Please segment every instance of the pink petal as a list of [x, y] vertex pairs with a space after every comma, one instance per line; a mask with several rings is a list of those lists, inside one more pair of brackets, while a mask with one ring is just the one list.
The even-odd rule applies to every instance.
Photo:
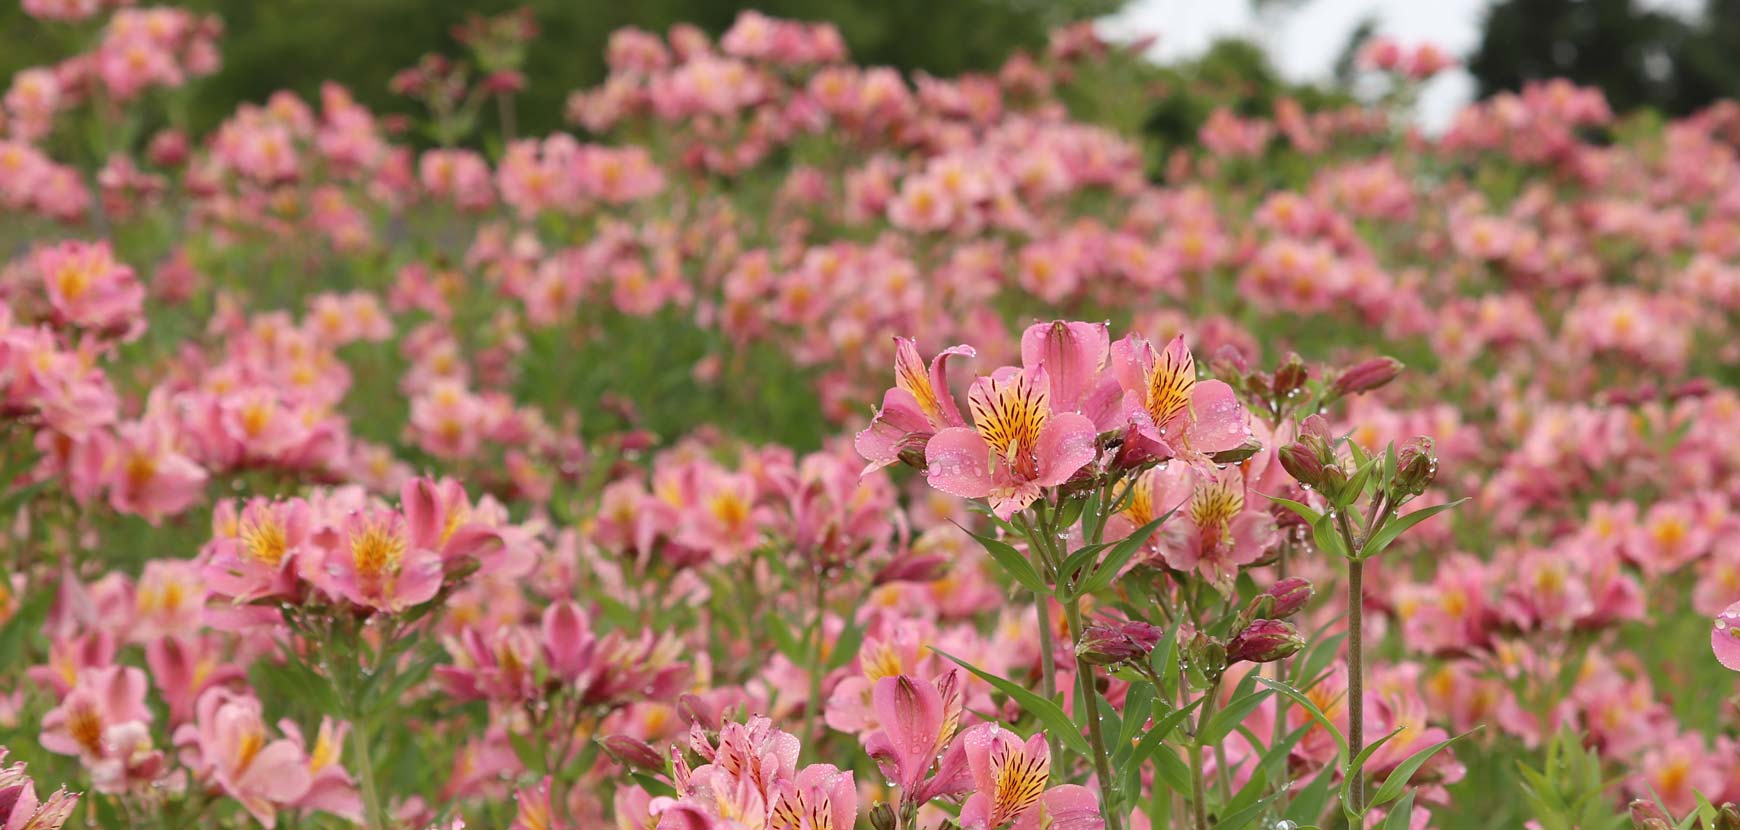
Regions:
[[1056, 486], [1062, 484], [1096, 457], [1095, 441], [1097, 434], [1092, 422], [1082, 415], [1074, 413], [1053, 414], [1039, 435], [1036, 447], [1038, 459], [1038, 483], [1042, 486]]
[[933, 436], [926, 447], [927, 479], [931, 486], [946, 493], [964, 498], [982, 498], [989, 494], [995, 485], [989, 471], [990, 448], [974, 429], [963, 427], [954, 427], [942, 431]]
[[1729, 670], [1740, 671], [1740, 602], [1727, 607], [1714, 621], [1711, 636], [1712, 649], [1719, 662]]
[[1230, 386], [1218, 380], [1196, 382], [1192, 397], [1192, 408], [1195, 418], [1190, 434], [1192, 448], [1207, 455], [1235, 448], [1252, 436], [1248, 414], [1239, 402]]

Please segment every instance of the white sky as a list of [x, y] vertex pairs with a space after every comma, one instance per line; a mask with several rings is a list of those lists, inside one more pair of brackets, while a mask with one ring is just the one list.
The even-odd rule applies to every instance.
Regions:
[[[1477, 47], [1488, 0], [1307, 0], [1289, 11], [1272, 12], [1262, 20], [1252, 10], [1250, 0], [1135, 0], [1120, 13], [1101, 22], [1105, 34], [1120, 39], [1156, 33], [1160, 39], [1150, 53], [1162, 62], [1200, 54], [1215, 38], [1241, 34], [1262, 43], [1284, 76], [1297, 81], [1326, 79], [1353, 29], [1368, 16], [1377, 20], [1377, 32], [1395, 37], [1405, 45], [1427, 40], [1463, 59]], [[1460, 68], [1434, 78], [1422, 93], [1420, 116], [1428, 129], [1440, 129], [1474, 93], [1474, 80]], [[1702, 7], [1702, 0], [1643, 0], [1641, 5], [1692, 14]]]

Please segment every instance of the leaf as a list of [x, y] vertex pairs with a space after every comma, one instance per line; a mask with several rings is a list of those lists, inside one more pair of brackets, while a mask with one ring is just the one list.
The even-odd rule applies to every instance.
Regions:
[[1022, 708], [1032, 714], [1055, 736], [1071, 749], [1084, 757], [1091, 757], [1091, 749], [1081, 731], [1059, 705], [1009, 680], [985, 671], [932, 646], [933, 651], [960, 666], [989, 683], [995, 688], [1020, 704]]
[[1251, 671], [1229, 695], [1229, 704], [1212, 714], [1207, 723], [1198, 730], [1197, 745], [1204, 746], [1218, 743], [1248, 716], [1261, 701], [1269, 695], [1269, 691], [1253, 692], [1258, 674]]
[[1302, 707], [1309, 714], [1329, 731], [1339, 747], [1343, 756], [1347, 754], [1347, 744], [1343, 733], [1329, 717], [1305, 694], [1287, 684], [1267, 678], [1259, 678], [1258, 682], [1289, 698]]
[[1052, 593], [1029, 559], [1008, 543], [968, 531], [961, 528], [979, 542], [992, 557], [1020, 584], [1037, 595], [1042, 596]]
[[1383, 826], [1383, 830], [1410, 830], [1415, 793], [1409, 792], [1387, 816]]
[[1470, 733], [1463, 733], [1418, 751], [1403, 761], [1393, 770], [1373, 796], [1370, 803], [1374, 806], [1382, 804], [1399, 797], [1415, 772], [1427, 761], [1451, 744]]
[[1367, 803], [1363, 811], [1355, 812], [1353, 807], [1352, 792], [1353, 782], [1362, 780], [1364, 765], [1376, 751], [1403, 731], [1405, 727], [1398, 727], [1397, 729], [1361, 749], [1347, 766], [1341, 785], [1341, 797], [1344, 813], [1351, 819], [1358, 819], [1364, 815], [1364, 810], [1369, 810], [1371, 804]]
[[1192, 788], [1192, 780], [1190, 770], [1169, 747], [1163, 747], [1154, 753], [1156, 775], [1166, 783], [1168, 787], [1174, 791], [1188, 793]]
[[1076, 577], [1086, 565], [1090, 563], [1098, 552], [1112, 546], [1113, 543], [1099, 543], [1085, 546], [1072, 553], [1059, 568], [1058, 583], [1061, 587], [1074, 584]]
[[1215, 830], [1236, 830], [1246, 825], [1260, 814], [1272, 803], [1286, 794], [1284, 789], [1271, 794], [1256, 802], [1214, 823]]
[[1300, 516], [1312, 527], [1314, 544], [1326, 554], [1346, 556], [1345, 546], [1339, 534], [1333, 526], [1333, 510], [1328, 513], [1321, 513], [1302, 503], [1281, 497], [1265, 496]]
[[1094, 593], [1108, 587], [1138, 550], [1164, 522], [1168, 520], [1174, 511], [1169, 511], [1144, 525], [1116, 544], [1082, 585], [1073, 592], [1073, 596], [1080, 596]]
[[675, 798], [680, 795], [670, 783], [642, 772], [631, 772], [630, 777], [638, 783], [648, 794], [656, 797], [660, 796]]
[[1451, 509], [1468, 500], [1464, 498], [1451, 502], [1424, 508], [1384, 523], [1366, 543], [1360, 553], [1361, 559], [1377, 556], [1405, 531], [1433, 516]]
[[1300, 825], [1314, 824], [1322, 816], [1328, 803], [1330, 786], [1336, 773], [1335, 766], [1325, 766], [1312, 781], [1297, 793], [1287, 809], [1286, 818]]

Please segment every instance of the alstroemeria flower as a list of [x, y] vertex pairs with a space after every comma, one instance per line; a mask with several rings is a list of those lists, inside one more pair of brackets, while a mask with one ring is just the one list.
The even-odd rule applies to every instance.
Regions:
[[901, 788], [906, 803], [918, 804], [940, 795], [947, 784], [941, 775], [927, 783], [940, 751], [954, 736], [959, 724], [963, 703], [956, 672], [950, 671], [933, 684], [904, 675], [885, 677], [877, 682], [872, 693], [874, 709], [883, 729], [867, 736], [864, 741], [865, 751], [878, 762], [884, 774]]
[[339, 528], [334, 548], [327, 553], [324, 561], [332, 588], [341, 597], [359, 605], [393, 613], [428, 601], [439, 591], [443, 577], [443, 561], [436, 551], [414, 545], [405, 518], [398, 512], [379, 507], [370, 507], [349, 515]]
[[285, 597], [296, 592], [296, 561], [312, 530], [309, 506], [301, 499], [278, 501], [254, 498], [244, 506], [234, 526], [234, 534], [221, 536], [215, 539], [202, 575], [217, 595], [231, 597], [237, 605], [265, 597]]
[[1151, 505], [1179, 510], [1161, 531], [1160, 554], [1168, 566], [1179, 571], [1196, 571], [1225, 594], [1230, 591], [1240, 567], [1257, 561], [1278, 536], [1278, 524], [1263, 504], [1247, 499], [1247, 489], [1242, 470], [1236, 466], [1220, 470], [1180, 466], [1163, 470], [1153, 470], [1135, 485], [1154, 487]]
[[927, 373], [914, 339], [896, 336], [895, 387], [886, 390], [882, 405], [869, 427], [858, 433], [854, 443], [856, 449], [869, 463], [864, 473], [897, 463], [904, 448], [920, 448], [924, 442], [941, 430], [965, 425], [946, 380], [946, 363], [949, 356], [973, 357], [976, 353], [970, 346], [959, 345], [943, 350], [932, 359]]
[[1129, 428], [1117, 462], [1127, 467], [1176, 457], [1197, 462], [1215, 454], [1236, 448], [1253, 437], [1248, 414], [1229, 385], [1217, 380], [1197, 380], [1195, 362], [1181, 335], [1173, 339], [1163, 351], [1158, 351], [1144, 338], [1132, 333], [1111, 346], [1113, 370], [1124, 391], [1124, 410]]
[[304, 796], [312, 783], [311, 774], [300, 747], [290, 739], [269, 740], [259, 701], [251, 695], [239, 695], [224, 689], [212, 689], [199, 699], [195, 723], [182, 726], [175, 733], [176, 744], [183, 748], [183, 761], [200, 776], [209, 780], [238, 802], [266, 828], [274, 827], [276, 812]]
[[[36, 793], [34, 781], [27, 775], [25, 763], [16, 763], [0, 768], [0, 830], [60, 830], [77, 804], [78, 795], [66, 791], [64, 787], [57, 790], [45, 801], [40, 800]], [[0, 746], [0, 763], [4, 763], [8, 750]]]
[[1113, 427], [1120, 412], [1122, 389], [1115, 377], [1105, 371], [1109, 364], [1110, 340], [1107, 324], [1057, 320], [1047, 323], [1035, 323], [1024, 331], [1021, 341], [1022, 365], [1031, 368], [1044, 368], [1050, 382], [1049, 391], [1052, 408], [1058, 412], [1078, 412], [1090, 419], [1100, 431]]
[[1712, 649], [1719, 662], [1729, 670], [1740, 671], [1740, 602], [1729, 606], [1714, 620], [1711, 636]]
[[960, 830], [1099, 830], [1105, 824], [1094, 793], [1079, 785], [1065, 785], [1049, 789], [1050, 752], [1043, 734], [1037, 734], [1023, 743], [1017, 736], [996, 724], [978, 724], [961, 735], [975, 791], [962, 806], [959, 819]]
[[1035, 501], [1045, 487], [1061, 485], [1096, 457], [1094, 425], [1077, 412], [1053, 412], [1049, 398], [1050, 381], [1043, 368], [1024, 370], [1006, 366], [990, 376], [977, 379], [968, 393], [974, 427], [950, 427], [932, 437], [926, 449], [927, 477], [932, 487], [963, 498], [987, 498], [995, 516], [1006, 519]]

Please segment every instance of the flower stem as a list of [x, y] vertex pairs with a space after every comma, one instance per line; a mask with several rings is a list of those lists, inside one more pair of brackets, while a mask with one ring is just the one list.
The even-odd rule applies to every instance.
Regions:
[[[1095, 679], [1094, 667], [1077, 656], [1076, 667], [1080, 699], [1087, 718], [1090, 743], [1094, 754], [1093, 760], [1104, 803], [1102, 809], [1108, 830], [1121, 830], [1122, 814], [1117, 803], [1115, 783], [1111, 774], [1109, 754], [1103, 738]], [[1065, 607], [1072, 640], [1079, 643], [1082, 633], [1082, 618], [1079, 598], [1072, 597]]]
[[[1348, 717], [1349, 762], [1364, 749], [1363, 721], [1363, 640], [1362, 632], [1363, 602], [1363, 559], [1349, 558], [1348, 563]], [[1363, 776], [1350, 769], [1346, 773], [1354, 776], [1350, 788], [1353, 812], [1359, 816], [1355, 824], [1356, 830], [1362, 830], [1365, 824], [1363, 811], [1365, 799]]]
[[820, 737], [816, 734], [816, 718], [822, 706], [821, 693], [823, 674], [823, 644], [825, 619], [826, 585], [822, 571], [819, 567], [813, 568], [814, 590], [814, 616], [809, 674], [809, 697], [805, 712], [804, 740], [819, 750]]
[[[1206, 791], [1202, 744], [1200, 739], [1201, 731], [1211, 720], [1218, 702], [1220, 683], [1218, 678], [1209, 685], [1204, 695], [1202, 705], [1196, 716], [1195, 726], [1192, 730], [1190, 752], [1193, 793], [1193, 814], [1196, 830], [1207, 830]], [[1220, 766], [1219, 776], [1225, 780], [1224, 757], [1218, 755], [1219, 749], [1217, 744], [1217, 762]]]
[[376, 783], [376, 769], [372, 760], [368, 730], [364, 723], [352, 723], [351, 737], [358, 768], [358, 776], [365, 814], [366, 826], [375, 830], [387, 830], [388, 825]]
[[[1048, 597], [1035, 591], [1034, 597], [1039, 635], [1041, 674], [1041, 691], [1046, 700], [1053, 700], [1056, 696], [1055, 646]], [[1018, 516], [1018, 525], [1027, 536], [1029, 552], [1035, 567], [1042, 574], [1051, 574], [1051, 569], [1045, 555], [1045, 541], [1041, 536], [1043, 529], [1035, 530], [1024, 517]], [[1051, 753], [1055, 758], [1060, 752], [1059, 737], [1048, 733], [1047, 738]]]

